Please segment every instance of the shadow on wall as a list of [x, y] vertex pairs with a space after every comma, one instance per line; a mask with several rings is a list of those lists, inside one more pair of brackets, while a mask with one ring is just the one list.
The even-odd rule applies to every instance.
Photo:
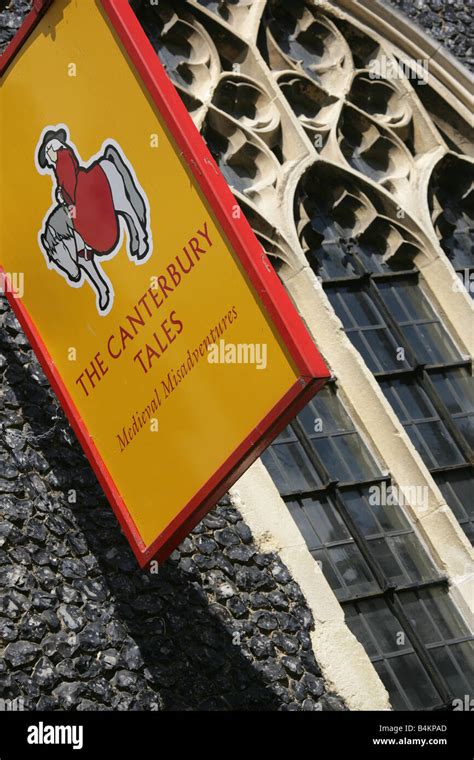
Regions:
[[[156, 575], [141, 571], [86, 459], [10, 310], [6, 309], [0, 340], [0, 365], [3, 369], [0, 458], [0, 504], [4, 519], [2, 533], [11, 549], [3, 553], [0, 583], [7, 586], [0, 635], [9, 644], [5, 653], [7, 672], [0, 672], [6, 698], [29, 696], [32, 709], [147, 709], [276, 710], [289, 701], [295, 710], [310, 693], [299, 682], [295, 698], [293, 682], [276, 658], [271, 633], [286, 637], [300, 660], [296, 677], [300, 678], [305, 662], [305, 678], [312, 679], [313, 699], [323, 693], [322, 680], [313, 656], [308, 632], [313, 622], [296, 585], [288, 577], [301, 622], [290, 624], [285, 634], [286, 613], [276, 613], [266, 594], [284, 596], [267, 567], [278, 561], [282, 573], [288, 573], [275, 555], [260, 555], [238, 513], [223, 501], [179, 548]], [[252, 635], [248, 660], [239, 645], [241, 635]], [[228, 548], [241, 551], [242, 566], [229, 561]], [[236, 571], [253, 592], [252, 603], [235, 578]], [[214, 604], [209, 602], [203, 584], [213, 594]], [[279, 610], [289, 606], [282, 597]], [[255, 605], [266, 620], [256, 616]]]

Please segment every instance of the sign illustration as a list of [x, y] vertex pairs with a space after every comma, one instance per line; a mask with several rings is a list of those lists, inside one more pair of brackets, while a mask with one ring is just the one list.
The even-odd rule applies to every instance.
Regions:
[[[57, 395], [142, 567], [154, 560], [163, 561], [330, 376], [313, 341], [144, 32], [128, 0], [53, 0], [41, 6], [35, 0], [29, 20], [0, 58], [2, 113], [0, 148], [1, 197], [0, 208], [0, 280], [25, 282], [21, 294], [7, 288], [7, 296]], [[71, 490], [80, 487], [71, 471]]]
[[126, 248], [129, 259], [137, 265], [146, 262], [152, 253], [153, 247], [150, 226], [150, 211], [148, 201], [130, 165], [118, 144], [110, 140], [103, 144], [102, 150], [84, 166], [77, 149], [71, 141], [66, 126], [44, 128], [38, 144], [35, 158], [38, 171], [43, 174], [50, 174], [53, 179], [53, 206], [47, 213], [38, 237], [40, 246], [45, 255], [48, 267], [60, 273], [73, 288], [81, 287], [86, 280], [96, 292], [98, 314], [107, 315], [113, 306], [114, 296], [113, 286], [100, 264], [113, 257], [121, 249], [125, 228], [128, 239]]

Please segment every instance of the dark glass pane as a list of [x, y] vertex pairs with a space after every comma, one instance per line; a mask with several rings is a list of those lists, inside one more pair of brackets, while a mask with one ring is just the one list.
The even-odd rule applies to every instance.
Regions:
[[341, 483], [359, 480], [368, 480], [381, 474], [379, 469], [357, 432], [345, 435], [334, 436], [328, 441], [321, 440], [313, 442], [315, 449], [329, 474], [332, 479], [338, 479]]
[[446, 363], [457, 360], [461, 357], [445, 330], [439, 324], [429, 323], [424, 324], [408, 325], [400, 326], [408, 346], [413, 352], [420, 363], [429, 365]]
[[393, 498], [392, 488], [391, 484], [383, 482], [372, 486], [364, 490], [353, 490], [341, 492], [344, 501], [357, 527], [366, 537], [379, 533], [406, 529], [408, 524], [401, 508], [397, 503], [390, 506], [387, 502]]
[[321, 541], [318, 534], [314, 531], [313, 527], [307, 517], [307, 516], [301, 507], [299, 501], [287, 501], [287, 505], [289, 510], [307, 545], [311, 552], [321, 546]]
[[292, 443], [288, 444], [274, 444], [262, 454], [262, 461], [269, 471], [278, 489], [283, 494], [313, 490], [321, 485], [321, 480], [304, 451], [299, 443]]
[[393, 552], [387, 540], [382, 538], [370, 539], [369, 543], [372, 552], [379, 563], [385, 576], [394, 584], [401, 584], [408, 581], [401, 564]]
[[385, 661], [379, 661], [373, 663], [376, 670], [384, 685], [388, 692], [392, 708], [399, 711], [411, 709], [411, 705], [401, 689], [396, 682], [392, 672], [389, 668], [389, 664]]
[[449, 649], [459, 668], [464, 675], [466, 681], [469, 687], [469, 692], [472, 696], [474, 692], [474, 642], [471, 637], [471, 640], [457, 644], [452, 645]]
[[397, 394], [404, 409], [403, 419], [415, 421], [421, 419], [429, 418], [437, 416], [433, 406], [422, 388], [418, 384], [413, 381], [407, 382], [403, 380], [395, 379], [385, 385], [390, 388]]
[[399, 296], [400, 283], [393, 284], [389, 282], [382, 283], [378, 283], [377, 287], [380, 293], [385, 305], [393, 319], [398, 323], [406, 321], [409, 319], [409, 313], [406, 309], [404, 299]]
[[404, 355], [397, 354], [399, 348], [395, 340], [385, 328], [371, 329], [362, 332], [354, 331], [347, 331], [347, 334], [352, 343], [362, 356], [369, 369], [374, 373], [381, 372], [389, 372], [408, 368], [410, 366]]
[[430, 373], [430, 376], [439, 394], [450, 413], [455, 414], [463, 412], [474, 412], [474, 379], [468, 371], [460, 368]]
[[369, 657], [374, 657], [379, 653], [365, 624], [362, 616], [360, 616], [356, 608], [352, 605], [344, 606], [345, 619], [348, 626], [356, 638], [362, 645], [366, 651]]
[[424, 602], [426, 607], [440, 632], [443, 640], [448, 641], [459, 638], [462, 638], [469, 635], [466, 625], [450, 598], [446, 589], [433, 589], [421, 590], [419, 593]]
[[354, 522], [358, 529], [364, 536], [368, 536], [381, 533], [381, 529], [366, 499], [357, 491], [346, 491], [341, 493], [344, 502]]
[[296, 437], [294, 432], [291, 426], [287, 426], [276, 438], [273, 443], [279, 443], [292, 442], [296, 441]]
[[405, 612], [413, 628], [425, 645], [438, 643], [443, 640], [439, 631], [428, 614], [421, 598], [414, 592], [403, 592], [399, 597]]
[[464, 677], [462, 672], [457, 667], [455, 659], [451, 654], [451, 647], [440, 647], [430, 650], [430, 654], [435, 662], [443, 678], [447, 685], [452, 697], [460, 697], [465, 694], [469, 684]]
[[415, 654], [410, 654], [389, 659], [389, 664], [407, 697], [411, 704], [412, 710], [426, 710], [442, 704], [442, 700], [431, 681], [423, 666]]
[[[314, 420], [319, 419], [322, 423], [322, 430], [321, 435], [330, 435], [334, 433], [354, 430], [354, 426], [342, 403], [334, 392], [329, 388], [323, 388], [318, 394], [305, 408], [298, 416], [308, 434], [314, 433]], [[310, 415], [309, 420], [309, 429], [307, 428], [308, 422], [308, 417], [305, 413], [309, 410]]]
[[371, 631], [380, 653], [386, 655], [391, 653], [398, 654], [404, 650], [412, 651], [411, 645], [405, 635], [405, 642], [400, 643], [403, 630], [400, 623], [393, 615], [383, 600], [378, 599], [364, 601], [359, 604], [359, 609]]
[[[349, 318], [347, 326], [355, 326], [359, 327], [368, 326], [385, 326], [383, 319], [368, 295], [364, 292], [359, 292], [345, 288], [339, 290], [340, 297], [339, 302], [342, 306], [334, 306], [339, 315], [338, 308], [345, 311]], [[342, 320], [345, 325], [347, 324]], [[331, 300], [329, 292], [328, 294]]]
[[474, 500], [472, 496], [472, 488], [474, 481], [473, 470], [469, 469], [466, 474], [465, 470], [458, 472], [455, 471], [436, 474], [435, 479], [446, 501], [453, 511], [457, 519], [462, 522], [470, 519], [470, 522], [462, 526], [466, 533], [474, 539]]
[[417, 428], [422, 437], [429, 452], [432, 460], [435, 467], [442, 467], [461, 463], [465, 461], [463, 456], [454, 440], [441, 421], [436, 422], [418, 423]]
[[388, 537], [388, 543], [404, 568], [411, 582], [430, 580], [439, 576], [438, 572], [416, 536], [412, 533], [396, 536]]
[[331, 502], [327, 499], [305, 498], [302, 500], [303, 510], [315, 533], [319, 536], [321, 543], [328, 543], [350, 539], [350, 535], [341, 518], [334, 508]]
[[324, 575], [331, 588], [339, 599], [344, 598], [348, 596], [348, 592], [343, 588], [342, 581], [340, 580], [335, 572], [326, 550], [319, 550], [317, 551], [312, 551], [311, 554], [319, 564]]
[[471, 449], [474, 449], [474, 415], [470, 415], [468, 416], [462, 416], [454, 418], [454, 422], [463, 436], [466, 442]]
[[378, 586], [372, 575], [359, 550], [355, 544], [349, 544], [342, 546], [329, 548], [328, 553], [336, 569], [343, 580], [345, 585], [351, 589], [352, 594], [362, 594], [377, 590]]

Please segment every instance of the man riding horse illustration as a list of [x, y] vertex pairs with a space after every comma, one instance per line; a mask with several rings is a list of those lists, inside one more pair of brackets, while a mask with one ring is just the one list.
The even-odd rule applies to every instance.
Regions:
[[82, 286], [85, 276], [97, 293], [97, 308], [101, 315], [108, 314], [113, 304], [113, 287], [99, 263], [101, 258], [108, 261], [119, 250], [122, 238], [121, 218], [128, 232], [127, 251], [129, 258], [137, 264], [144, 263], [152, 253], [152, 239], [149, 223], [149, 205], [129, 163], [118, 145], [109, 141], [98, 156], [86, 166], [82, 164], [76, 149], [70, 141], [65, 127], [44, 129], [37, 148], [37, 167], [41, 173], [52, 175], [56, 183], [55, 194], [56, 204], [48, 214], [39, 236], [40, 245], [46, 255], [48, 266], [55, 269], [74, 287]]

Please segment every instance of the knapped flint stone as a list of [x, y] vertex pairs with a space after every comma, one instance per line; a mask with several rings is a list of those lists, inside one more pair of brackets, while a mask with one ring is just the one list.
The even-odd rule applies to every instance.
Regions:
[[259, 553], [257, 552], [254, 556], [254, 561], [257, 566], [261, 568], [265, 568], [272, 564], [274, 558], [272, 555]]
[[18, 628], [12, 621], [7, 618], [0, 618], [0, 641], [5, 641], [10, 642], [15, 640], [18, 636]]
[[184, 555], [193, 554], [195, 550], [194, 544], [192, 540], [188, 537], [184, 539], [184, 540], [180, 545], [179, 549], [181, 554]]
[[60, 622], [58, 616], [51, 610], [46, 610], [41, 613], [41, 617], [44, 621], [47, 626], [51, 631], [55, 631], [59, 630], [60, 626]]
[[8, 644], [4, 652], [4, 658], [15, 668], [29, 663], [35, 660], [40, 652], [40, 647], [36, 644], [32, 642], [24, 640], [20, 640], [9, 644]]
[[345, 711], [345, 707], [341, 699], [334, 695], [326, 694], [321, 697], [320, 701], [322, 709], [328, 711]]
[[79, 703], [81, 697], [84, 693], [86, 689], [85, 685], [79, 682], [64, 682], [57, 686], [52, 693], [54, 697], [56, 697], [62, 709], [69, 710], [74, 707]]
[[68, 543], [72, 548], [75, 554], [80, 557], [86, 555], [88, 551], [88, 547], [85, 541], [78, 535], [68, 535], [67, 539]]
[[287, 599], [285, 595], [281, 592], [276, 590], [269, 593], [268, 595], [268, 599], [272, 608], [279, 610], [286, 610], [290, 607]]
[[62, 679], [67, 680], [71, 680], [75, 679], [78, 675], [76, 671], [74, 663], [72, 659], [62, 659], [56, 666], [56, 672]]
[[24, 568], [16, 566], [5, 566], [0, 571], [0, 587], [7, 588], [17, 588], [23, 586], [27, 577], [27, 573]]
[[124, 689], [128, 691], [137, 691], [137, 686], [138, 678], [136, 674], [126, 670], [118, 670], [115, 674], [111, 682], [113, 686], [120, 689]]
[[225, 519], [221, 517], [217, 514], [211, 511], [203, 520], [203, 524], [208, 528], [212, 530], [220, 529], [226, 527], [226, 523]]
[[41, 611], [51, 609], [57, 602], [57, 598], [52, 594], [43, 591], [33, 590], [31, 597], [31, 603], [34, 608]]
[[305, 670], [309, 673], [311, 673], [316, 676], [321, 676], [321, 671], [318, 664], [314, 658], [314, 655], [312, 651], [308, 652], [302, 652], [300, 656], [301, 656], [301, 662]]
[[92, 623], [88, 623], [78, 635], [78, 641], [81, 648], [86, 652], [95, 651], [101, 646], [102, 638], [102, 628], [100, 624]]
[[227, 601], [227, 606], [234, 617], [241, 618], [247, 613], [248, 609], [247, 605], [245, 604], [239, 596], [234, 596]]
[[215, 559], [215, 566], [220, 569], [224, 571], [229, 578], [234, 578], [236, 570], [235, 566], [229, 560], [225, 555], [217, 554], [214, 559]]
[[302, 681], [293, 681], [291, 687], [291, 692], [296, 702], [297, 702], [302, 704], [304, 700], [307, 696], [307, 689]]
[[259, 629], [265, 631], [273, 631], [277, 629], [278, 625], [278, 621], [275, 615], [270, 613], [264, 612], [256, 615], [256, 623]]
[[225, 529], [215, 531], [215, 539], [220, 546], [227, 547], [239, 544], [240, 540], [237, 534], [232, 530], [228, 528], [223, 528]]
[[292, 579], [287, 569], [283, 565], [274, 563], [270, 569], [273, 576], [278, 583], [285, 584], [291, 581]]
[[313, 625], [313, 618], [311, 613], [309, 609], [305, 607], [299, 607], [294, 610], [294, 614], [296, 618], [300, 623], [304, 631], [305, 630], [310, 630]]
[[84, 616], [81, 612], [80, 608], [72, 605], [61, 604], [58, 608], [58, 616], [65, 626], [67, 628], [72, 631], [77, 631], [81, 630], [85, 622]]
[[229, 599], [234, 596], [237, 592], [236, 588], [231, 582], [227, 581], [226, 582], [219, 584], [215, 587], [215, 593], [218, 600], [224, 600]]
[[102, 677], [98, 677], [89, 684], [89, 691], [96, 695], [99, 699], [109, 705], [113, 697], [113, 690], [109, 683], [106, 679]]
[[258, 635], [254, 635], [249, 641], [248, 646], [250, 650], [254, 655], [257, 659], [266, 658], [272, 655], [273, 650], [271, 640], [264, 636]]
[[272, 577], [265, 571], [253, 566], [242, 566], [237, 572], [235, 578], [236, 585], [241, 589], [250, 591], [262, 589], [263, 590], [273, 590], [276, 586], [276, 584]]
[[32, 675], [33, 678], [38, 685], [48, 688], [57, 682], [59, 675], [57, 674], [50, 660], [46, 657], [41, 657], [36, 663]]
[[93, 712], [98, 711], [111, 711], [112, 708], [88, 699], [82, 699], [78, 704], [76, 708], [77, 712], [85, 711], [85, 712], [89, 711]]
[[244, 522], [240, 521], [235, 525], [235, 530], [236, 530], [241, 540], [246, 544], [252, 543], [252, 534], [250, 529]]
[[60, 567], [60, 571], [62, 575], [66, 578], [71, 579], [84, 578], [86, 575], [86, 569], [82, 561], [77, 559], [66, 559], [61, 563]]
[[299, 659], [299, 658], [287, 655], [285, 655], [281, 658], [281, 662], [286, 671], [293, 677], [300, 677], [304, 671]]
[[50, 712], [56, 710], [58, 706], [58, 699], [42, 694], [37, 701], [35, 706], [37, 711], [41, 711]]
[[30, 608], [30, 603], [26, 595], [12, 589], [8, 592], [3, 594], [1, 599], [2, 609], [6, 616], [12, 619], [17, 620], [24, 612]]
[[19, 635], [26, 640], [41, 641], [46, 631], [46, 625], [39, 615], [35, 614], [28, 614], [23, 617], [19, 630]]
[[233, 562], [248, 563], [252, 558], [255, 554], [255, 549], [251, 547], [243, 545], [237, 545], [228, 547], [225, 551], [225, 555]]
[[267, 660], [257, 666], [262, 675], [264, 679], [267, 683], [272, 683], [276, 681], [287, 681], [287, 675], [284, 669], [280, 663], [271, 660]]
[[277, 631], [273, 634], [272, 639], [276, 646], [283, 651], [286, 655], [293, 655], [298, 652], [299, 646], [297, 639], [294, 637], [279, 631]]
[[34, 570], [39, 583], [46, 589], [51, 589], [59, 583], [59, 579], [58, 575], [51, 570], [51, 568], [45, 566], [43, 567], [38, 567]]
[[127, 635], [127, 631], [124, 625], [117, 620], [113, 619], [106, 626], [106, 636], [112, 644], [116, 644], [123, 641]]
[[48, 635], [43, 639], [42, 644], [43, 653], [48, 657], [59, 656], [62, 658], [66, 658], [70, 657], [76, 652], [79, 647], [79, 644], [77, 636], [74, 632], [68, 632], [61, 630], [57, 633]]
[[123, 645], [120, 655], [123, 662], [128, 670], [138, 670], [144, 665], [144, 659], [138, 646], [132, 641], [130, 641]]
[[31, 699], [38, 698], [40, 695], [40, 686], [33, 680], [29, 674], [20, 670], [12, 672], [12, 691], [15, 691], [19, 697], [19, 695], [25, 695], [28, 702]]
[[193, 575], [197, 573], [198, 569], [195, 563], [191, 557], [182, 557], [178, 565], [180, 569], [186, 574]]
[[162, 709], [162, 704], [161, 706], [159, 695], [151, 691], [146, 691], [139, 694], [133, 701], [131, 706], [131, 710], [136, 711], [158, 711]]
[[324, 686], [324, 682], [322, 678], [318, 678], [314, 675], [310, 673], [305, 673], [302, 678], [302, 681], [305, 685], [310, 695], [314, 697], [319, 698], [323, 694], [325, 690]]
[[284, 632], [295, 633], [299, 631], [299, 623], [295, 617], [285, 612], [279, 612], [279, 611], [275, 613], [278, 623], [278, 624]]
[[81, 599], [79, 592], [64, 583], [59, 586], [57, 592], [58, 598], [63, 602], [67, 604], [74, 603], [80, 603]]
[[89, 682], [93, 679], [98, 677], [103, 671], [102, 666], [97, 659], [87, 655], [83, 655], [73, 659], [73, 664], [76, 672], [84, 681]]
[[99, 661], [103, 666], [107, 670], [111, 670], [115, 669], [118, 665], [120, 658], [120, 656], [116, 649], [109, 648], [108, 649], [101, 651], [98, 656]]
[[216, 567], [216, 561], [214, 557], [205, 556], [198, 554], [194, 556], [194, 561], [197, 567], [201, 571], [207, 571], [211, 570]]
[[8, 520], [3, 520], [5, 521], [0, 522], [0, 547], [4, 546], [8, 540], [11, 544], [15, 544], [20, 543], [24, 541], [24, 537], [22, 532]]

